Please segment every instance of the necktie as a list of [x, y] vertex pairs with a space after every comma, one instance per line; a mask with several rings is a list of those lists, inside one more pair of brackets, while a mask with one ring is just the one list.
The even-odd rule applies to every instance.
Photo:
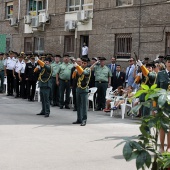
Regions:
[[117, 76], [118, 79], [119, 77], [119, 73], [118, 71], [116, 76]]
[[170, 72], [168, 72], [168, 76], [170, 79]]
[[130, 65], [128, 71], [126, 75], [126, 81], [128, 78], [131, 67]]
[[112, 73], [113, 73], [115, 69], [115, 65], [113, 63], [112, 65]]

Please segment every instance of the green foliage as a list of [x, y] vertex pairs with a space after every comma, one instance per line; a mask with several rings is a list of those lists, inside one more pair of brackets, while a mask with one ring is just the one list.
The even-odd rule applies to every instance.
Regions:
[[[143, 89], [136, 92], [134, 96], [134, 98], [138, 97], [144, 94], [145, 94], [145, 102], [143, 102], [136, 106], [132, 108], [131, 112], [133, 112], [133, 114], [137, 113], [139, 109], [143, 106], [144, 106], [153, 111], [157, 111], [155, 115], [146, 116], [141, 119], [141, 124], [139, 128], [141, 133], [140, 135], [136, 136], [135, 140], [128, 138], [130, 139], [123, 139], [125, 140], [116, 146], [118, 146], [123, 143], [125, 142], [125, 144], [123, 150], [123, 155], [126, 161], [131, 161], [132, 159], [136, 159], [136, 169], [145, 169], [145, 167], [152, 170], [162, 170], [168, 167], [170, 167], [170, 153], [166, 154], [161, 154], [158, 149], [158, 133], [161, 128], [162, 128], [167, 134], [169, 130], [170, 114], [170, 107], [168, 103], [169, 102], [170, 104], [170, 92], [167, 91], [163, 89], [157, 88], [157, 84], [155, 84], [149, 88], [149, 86], [145, 85], [140, 85]], [[152, 108], [151, 108], [153, 101], [157, 103], [157, 105]]]

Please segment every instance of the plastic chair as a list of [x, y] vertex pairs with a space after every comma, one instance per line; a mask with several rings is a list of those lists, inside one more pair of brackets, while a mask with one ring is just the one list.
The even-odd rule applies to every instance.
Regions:
[[93, 112], [94, 110], [94, 94], [96, 93], [97, 89], [97, 87], [93, 87], [89, 89], [90, 92], [88, 94], [88, 100], [91, 101], [92, 101], [93, 107]]
[[70, 94], [71, 102], [73, 108], [73, 95], [72, 90], [71, 88]]
[[106, 100], [112, 98], [113, 96], [113, 92], [112, 91], [113, 87], [109, 87], [108, 89], [107, 87], [106, 94], [106, 98], [105, 96]]
[[4, 77], [4, 83], [3, 83], [5, 87], [6, 95], [7, 93], [7, 77]]
[[[36, 88], [35, 95], [36, 96], [37, 94], [38, 102], [40, 102], [40, 89], [38, 85], [38, 81], [36, 84]], [[35, 99], [35, 98], [34, 96], [34, 101]]]

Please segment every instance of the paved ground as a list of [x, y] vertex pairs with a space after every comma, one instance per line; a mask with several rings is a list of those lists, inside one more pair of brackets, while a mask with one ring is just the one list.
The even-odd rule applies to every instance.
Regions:
[[42, 116], [35, 115], [40, 112], [41, 103], [35, 102], [29, 102], [25, 100], [17, 99], [1, 94], [0, 99], [0, 170], [125, 170], [123, 169], [135, 170], [135, 162], [127, 162], [123, 159], [122, 152], [122, 145], [114, 150], [115, 145], [121, 141], [123, 137], [130, 136], [138, 134], [138, 128], [137, 121], [127, 118], [123, 120], [118, 116], [110, 119], [109, 115], [102, 112], [96, 112], [88, 111], [88, 121], [86, 126], [82, 127], [78, 125], [72, 125], [71, 123], [76, 120], [76, 113], [71, 110], [61, 110], [57, 107], [51, 108], [51, 114], [49, 118], [45, 118]]

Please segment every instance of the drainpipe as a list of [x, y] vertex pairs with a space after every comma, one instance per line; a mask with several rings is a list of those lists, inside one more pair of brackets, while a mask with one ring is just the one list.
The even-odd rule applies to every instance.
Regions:
[[21, 5], [19, 4], [21, 4], [21, 0], [19, 0], [18, 3], [18, 23], [20, 19], [20, 9]]
[[140, 52], [141, 38], [141, 0], [140, 0], [139, 9], [139, 36], [138, 37], [139, 41], [138, 44], [139, 42], [138, 47], [138, 57], [140, 60]]
[[46, 2], [46, 17], [48, 14], [48, 0]]

